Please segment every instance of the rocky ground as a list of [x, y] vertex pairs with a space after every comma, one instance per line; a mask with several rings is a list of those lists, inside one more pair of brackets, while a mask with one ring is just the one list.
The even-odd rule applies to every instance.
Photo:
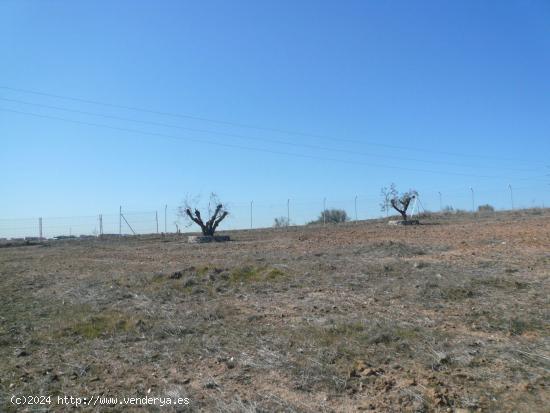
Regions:
[[[229, 243], [187, 244], [181, 237], [156, 235], [106, 240], [78, 240], [47, 242], [36, 245], [7, 245], [0, 249], [0, 411], [73, 411], [70, 407], [56, 404], [57, 396], [152, 397], [190, 398], [190, 405], [174, 407], [147, 406], [146, 411], [287, 412], [417, 411], [550, 412], [550, 284], [550, 210], [536, 210], [482, 215], [425, 216], [419, 226], [390, 226], [381, 220], [328, 226], [232, 232]], [[55, 399], [48, 405], [14, 406], [11, 396], [50, 395]], [[83, 411], [144, 411], [143, 408], [115, 405], [78, 408]]]

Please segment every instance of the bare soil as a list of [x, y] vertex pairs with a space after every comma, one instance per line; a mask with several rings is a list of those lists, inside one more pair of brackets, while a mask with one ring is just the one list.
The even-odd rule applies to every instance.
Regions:
[[426, 216], [418, 226], [391, 226], [382, 220], [326, 226], [232, 232], [228, 243], [188, 244], [185, 237], [151, 235], [119, 239], [54, 241], [30, 245], [8, 245], [0, 249], [0, 411], [73, 411], [67, 406], [15, 406], [9, 401], [13, 395], [124, 396], [189, 397], [189, 406], [132, 408], [122, 406], [80, 407], [81, 411], [346, 412], [360, 411], [415, 412], [546, 412], [550, 411], [550, 286], [550, 210], [478, 215]]

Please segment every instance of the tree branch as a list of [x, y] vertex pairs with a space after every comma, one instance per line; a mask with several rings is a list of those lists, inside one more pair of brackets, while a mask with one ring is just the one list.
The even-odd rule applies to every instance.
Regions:
[[200, 213], [196, 208], [195, 211], [195, 216], [193, 216], [193, 215], [190, 208], [187, 208], [185, 211], [189, 218], [198, 225], [200, 226], [202, 232], [206, 235], [206, 228], [202, 220]]
[[218, 218], [214, 223], [212, 229], [213, 233], [215, 231], [217, 227], [220, 223], [228, 214], [227, 210], [226, 212], [225, 210]]

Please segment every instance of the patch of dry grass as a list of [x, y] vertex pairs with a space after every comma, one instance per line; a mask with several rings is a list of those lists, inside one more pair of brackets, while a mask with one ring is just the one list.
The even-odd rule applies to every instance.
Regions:
[[0, 410], [17, 411], [5, 402], [11, 394], [72, 394], [108, 392], [131, 396], [181, 394], [192, 399], [191, 411], [429, 411], [465, 409], [488, 411], [539, 411], [550, 402], [547, 391], [550, 351], [548, 316], [549, 224], [546, 210], [537, 215], [511, 214], [433, 216], [434, 224], [400, 229], [380, 222], [235, 233], [231, 243], [193, 246], [181, 243], [180, 237], [143, 237], [5, 248], [0, 249]]

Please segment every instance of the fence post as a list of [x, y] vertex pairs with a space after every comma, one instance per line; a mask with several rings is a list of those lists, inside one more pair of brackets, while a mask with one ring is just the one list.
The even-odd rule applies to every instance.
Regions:
[[158, 211], [155, 211], [155, 215], [156, 227], [156, 233], [158, 234], [159, 231], [158, 226]]
[[289, 207], [290, 203], [290, 199], [287, 199], [287, 227], [290, 226], [290, 211]]
[[323, 225], [327, 224], [326, 223], [326, 196], [323, 200]]
[[355, 216], [355, 221], [356, 223], [358, 219], [357, 208], [357, 200], [358, 196], [356, 195], [354, 200]]
[[167, 233], [167, 207], [168, 207], [166, 203], [165, 207], [164, 222], [164, 232]]
[[250, 229], [254, 228], [253, 227], [253, 199], [250, 203]]
[[42, 239], [43, 237], [42, 221], [42, 217], [39, 217], [39, 238]]
[[99, 214], [99, 225], [100, 235], [103, 235], [103, 225], [102, 214]]
[[119, 210], [119, 236], [121, 236], [122, 232], [122, 208], [120, 205]]

